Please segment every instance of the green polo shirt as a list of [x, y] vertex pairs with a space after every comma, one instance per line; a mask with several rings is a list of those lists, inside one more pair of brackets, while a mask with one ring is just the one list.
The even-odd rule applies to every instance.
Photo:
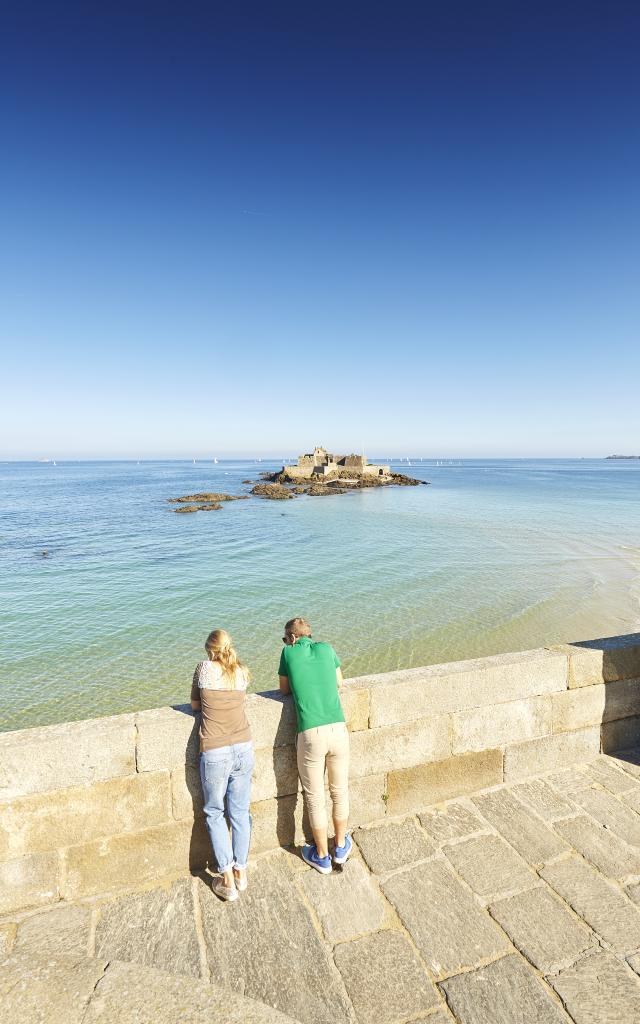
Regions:
[[340, 667], [340, 662], [332, 646], [327, 643], [315, 642], [309, 637], [300, 637], [295, 644], [283, 647], [278, 673], [288, 678], [296, 710], [299, 733], [311, 728], [345, 721], [338, 693], [336, 674], [336, 668]]

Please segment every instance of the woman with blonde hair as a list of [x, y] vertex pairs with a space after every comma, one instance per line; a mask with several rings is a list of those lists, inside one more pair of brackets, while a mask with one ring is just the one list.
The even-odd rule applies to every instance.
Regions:
[[[191, 696], [191, 708], [202, 713], [200, 728], [200, 774], [204, 798], [204, 811], [207, 827], [221, 877], [213, 886], [213, 891], [223, 900], [237, 900], [238, 893], [247, 889], [247, 864], [251, 833], [250, 801], [252, 772], [254, 764], [253, 744], [245, 706], [249, 672], [239, 659], [230, 636], [225, 630], [217, 629], [209, 634], [205, 643], [208, 659], [198, 664], [194, 672]], [[225, 803], [231, 830], [231, 839], [225, 816]]]

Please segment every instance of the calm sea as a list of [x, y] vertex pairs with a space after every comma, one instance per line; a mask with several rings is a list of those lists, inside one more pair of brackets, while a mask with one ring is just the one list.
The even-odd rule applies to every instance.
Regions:
[[192, 671], [210, 628], [227, 627], [252, 670], [255, 690], [274, 687], [284, 620], [299, 613], [311, 620], [315, 637], [333, 642], [350, 676], [634, 630], [640, 618], [640, 462], [545, 460], [414, 461], [394, 466], [432, 483], [430, 487], [396, 488], [279, 502], [252, 499], [228, 504], [219, 512], [176, 515], [167, 498], [199, 490], [247, 493], [242, 481], [273, 465], [266, 462], [175, 462], [7, 463], [0, 465], [0, 627], [0, 729], [11, 729], [187, 701]]

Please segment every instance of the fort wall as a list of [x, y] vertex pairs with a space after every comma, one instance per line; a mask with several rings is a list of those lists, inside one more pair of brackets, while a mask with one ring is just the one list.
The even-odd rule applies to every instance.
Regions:
[[[584, 762], [604, 752], [640, 744], [640, 634], [605, 639], [356, 678], [347, 681], [341, 694], [352, 741], [351, 822], [354, 826], [413, 811], [475, 790]], [[197, 719], [185, 705], [0, 734], [0, 914], [119, 890], [205, 867], [212, 858], [204, 825], [198, 768]], [[307, 830], [295, 762], [295, 717], [291, 699], [274, 691], [247, 697], [257, 757], [253, 786], [253, 854], [301, 841]]]

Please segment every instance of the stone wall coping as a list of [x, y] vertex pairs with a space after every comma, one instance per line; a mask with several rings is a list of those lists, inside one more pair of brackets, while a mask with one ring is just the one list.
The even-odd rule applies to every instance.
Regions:
[[[365, 689], [373, 692], [384, 687], [400, 688], [404, 685], [429, 684], [437, 690], [430, 690], [431, 700], [428, 711], [423, 711], [415, 717], [428, 717], [474, 706], [489, 706], [534, 694], [501, 697], [500, 691], [492, 692], [490, 700], [479, 699], [477, 704], [470, 703], [459, 709], [448, 706], [446, 700], [449, 682], [454, 677], [461, 684], [464, 676], [485, 678], [495, 672], [498, 677], [519, 667], [524, 671], [535, 668], [544, 671], [545, 667], [559, 671], [561, 664], [586, 656], [590, 658], [588, 682], [608, 683], [620, 678], [640, 678], [640, 632], [522, 651], [490, 655], [485, 657], [364, 675], [344, 680], [344, 693]], [[141, 725], [180, 722], [188, 732], [193, 726], [194, 714], [187, 703], [168, 707], [161, 707], [99, 718], [85, 719], [0, 733], [0, 792], [2, 788], [2, 763], [4, 751], [40, 743], [69, 745], [95, 734], [96, 729], [110, 731], [140, 729]], [[264, 725], [268, 730], [284, 711], [292, 723], [291, 698], [283, 697], [277, 689], [248, 694], [249, 713], [252, 721], [265, 717]], [[609, 663], [609, 671], [593, 679], [593, 656]], [[572, 686], [570, 677], [566, 683], [555, 684], [551, 689], [557, 691]], [[442, 706], [439, 705], [438, 683], [442, 685]], [[617, 677], [612, 667], [616, 664], [616, 654], [620, 665]], [[395, 724], [394, 719], [379, 724]], [[378, 723], [371, 721], [369, 727], [376, 727]], [[576, 685], [585, 685], [581, 679]]]

